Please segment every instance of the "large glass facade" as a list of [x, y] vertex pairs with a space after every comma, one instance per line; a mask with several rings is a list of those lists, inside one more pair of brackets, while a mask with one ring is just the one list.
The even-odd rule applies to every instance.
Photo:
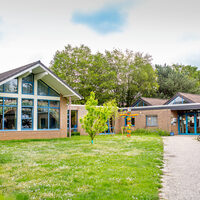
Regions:
[[60, 127], [60, 105], [59, 101], [43, 100], [38, 100], [38, 129], [59, 129]]
[[193, 111], [195, 112], [191, 112], [179, 113], [178, 118], [178, 130], [179, 134], [188, 134], [186, 135], [200, 134], [200, 112], [198, 111]]
[[18, 78], [11, 80], [0, 86], [0, 92], [7, 93], [17, 93], [18, 91], [18, 79], [16, 79]]
[[3, 130], [16, 130], [17, 128], [17, 99], [15, 98], [5, 98], [1, 97], [0, 100], [0, 129]]
[[38, 95], [43, 96], [59, 96], [59, 94], [46, 84], [42, 81], [40, 79], [38, 82]]
[[34, 78], [33, 74], [30, 74], [29, 76], [22, 78], [22, 93], [25, 94], [34, 94]]

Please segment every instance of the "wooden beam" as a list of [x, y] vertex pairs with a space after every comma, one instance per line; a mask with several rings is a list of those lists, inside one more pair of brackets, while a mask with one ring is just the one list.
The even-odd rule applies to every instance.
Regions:
[[65, 95], [62, 97], [68, 97], [66, 98], [74, 96], [76, 95], [73, 94], [69, 94], [71, 95]]
[[48, 75], [48, 72], [41, 72], [43, 73], [36, 74], [34, 77], [35, 80], [39, 80], [45, 76]]

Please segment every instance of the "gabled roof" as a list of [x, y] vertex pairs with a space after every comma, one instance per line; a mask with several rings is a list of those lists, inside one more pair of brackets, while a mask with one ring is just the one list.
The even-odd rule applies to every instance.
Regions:
[[135, 106], [139, 101], [143, 101], [149, 106], [162, 105], [168, 100], [166, 99], [153, 98], [141, 97], [132, 105]]
[[45, 82], [55, 90], [60, 93], [64, 96], [72, 96], [72, 98], [76, 100], [78, 99], [82, 99], [83, 97], [79, 94], [66, 83], [55, 74], [42, 63], [40, 62], [42, 61], [38, 61], [31, 63], [18, 68], [16, 68], [0, 74], [0, 85], [1, 85], [10, 80], [27, 73], [27, 72], [32, 71], [32, 73], [37, 74], [45, 72], [47, 72], [47, 75], [43, 78], [44, 82]]
[[179, 92], [176, 94], [170, 99], [165, 103], [165, 105], [169, 104], [169, 103], [179, 96], [186, 100], [188, 103], [200, 103], [200, 95], [196, 94], [185, 93]]

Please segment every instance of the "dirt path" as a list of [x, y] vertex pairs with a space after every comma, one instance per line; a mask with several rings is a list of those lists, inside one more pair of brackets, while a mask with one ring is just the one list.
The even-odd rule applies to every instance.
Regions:
[[164, 157], [165, 163], [164, 167], [163, 186], [161, 193], [161, 199], [172, 200], [200, 200], [200, 143], [195, 138], [197, 137], [187, 136], [174, 136], [172, 137], [163, 137], [164, 143], [164, 152], [165, 150]]

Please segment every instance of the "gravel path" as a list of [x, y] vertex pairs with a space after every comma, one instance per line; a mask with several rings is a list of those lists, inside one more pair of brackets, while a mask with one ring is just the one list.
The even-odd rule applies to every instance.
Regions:
[[194, 136], [174, 136], [170, 137], [163, 137], [164, 143], [164, 157], [165, 163], [163, 171], [164, 171], [163, 182], [163, 187], [161, 191], [160, 199], [173, 200], [200, 200], [200, 142], [198, 142]]

